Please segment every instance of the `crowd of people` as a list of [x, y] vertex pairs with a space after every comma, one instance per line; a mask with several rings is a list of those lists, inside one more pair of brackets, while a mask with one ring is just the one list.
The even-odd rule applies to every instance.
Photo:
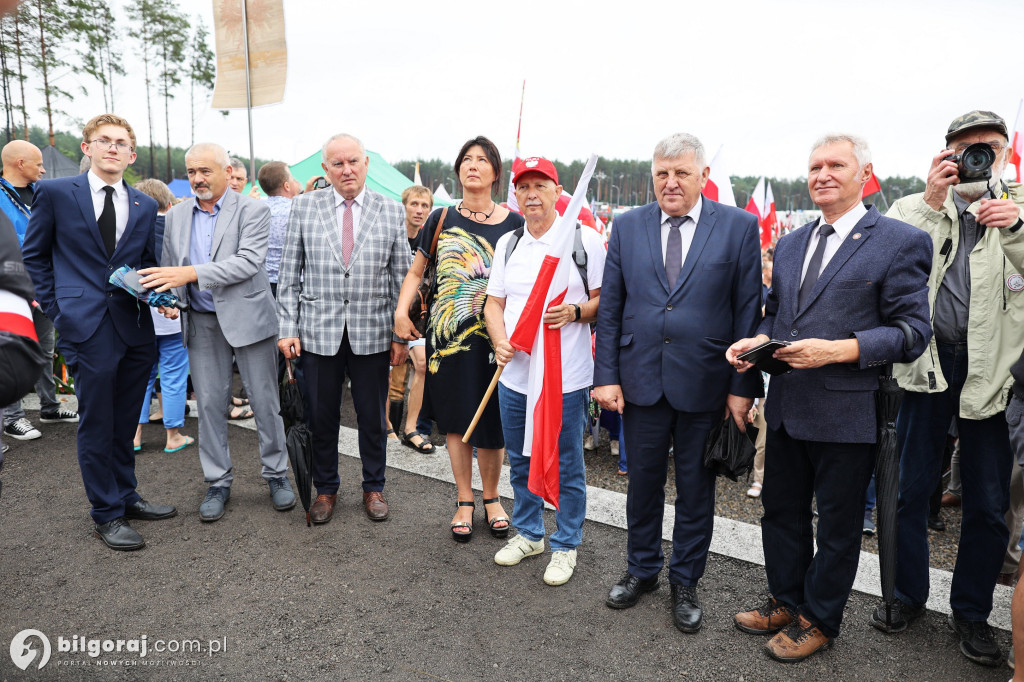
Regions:
[[[135, 159], [136, 136], [127, 120], [105, 113], [85, 124], [81, 149], [92, 165], [82, 175], [43, 182], [40, 150], [22, 141], [4, 147], [0, 206], [19, 242], [35, 293], [34, 330], [45, 352], [52, 352], [54, 329], [78, 396], [78, 414], [60, 406], [49, 370], [39, 377], [40, 421], [78, 421], [77, 452], [96, 536], [113, 550], [140, 550], [146, 542], [130, 522], [174, 517], [176, 507], [143, 500], [133, 471], [144, 422], [162, 419], [168, 454], [196, 445], [207, 491], [197, 508], [201, 522], [223, 519], [235, 477], [226, 428], [238, 415], [255, 417], [263, 475], [274, 510], [294, 508], [278, 388], [288, 364], [300, 380], [313, 449], [311, 521], [326, 525], [344, 491], [337, 464], [342, 392], [349, 386], [356, 414], [365, 516], [387, 521], [386, 450], [389, 437], [429, 455], [433, 428], [444, 435], [457, 490], [449, 534], [459, 544], [474, 537], [473, 462], [480, 472], [485, 530], [505, 542], [493, 559], [504, 567], [552, 550], [543, 581], [561, 586], [575, 574], [586, 512], [585, 439], [592, 397], [611, 420], [628, 476], [626, 569], [605, 600], [608, 608], [627, 609], [659, 587], [668, 457], [675, 458], [674, 528], [668, 574], [672, 620], [682, 633], [699, 632], [706, 618], [698, 590], [713, 532], [716, 477], [702, 462], [706, 437], [724, 419], [760, 426], [755, 477], [748, 495], [760, 498], [768, 601], [732, 617], [737, 629], [769, 638], [764, 649], [776, 660], [796, 662], [829, 647], [839, 634], [857, 568], [877, 435], [875, 393], [888, 366], [906, 391], [897, 425], [901, 459], [895, 616], [876, 610], [870, 623], [886, 633], [900, 633], [924, 612], [928, 594], [928, 527], [951, 422], [958, 424], [962, 531], [950, 599], [950, 622], [965, 657], [992, 666], [1004, 659], [987, 622], [1011, 533], [1007, 525], [1013, 459], [1024, 459], [1024, 232], [1024, 190], [1001, 179], [1009, 156], [1006, 124], [992, 112], [974, 111], [954, 119], [932, 159], [925, 193], [902, 198], [884, 215], [860, 200], [872, 170], [869, 145], [854, 134], [826, 135], [810, 145], [807, 188], [822, 218], [779, 239], [766, 265], [755, 216], [701, 196], [709, 171], [701, 141], [689, 134], [670, 135], [654, 146], [652, 172], [656, 201], [617, 216], [608, 240], [577, 224], [565, 297], [542, 312], [544, 335], [560, 345], [561, 399], [555, 530], [548, 536], [529, 449], [531, 375], [540, 360], [518, 348], [512, 338], [547, 258], [565, 234], [556, 204], [563, 191], [554, 164], [540, 156], [515, 161], [512, 182], [521, 215], [493, 199], [503, 168], [497, 147], [482, 135], [464, 142], [452, 164], [463, 191], [455, 205], [436, 209], [427, 187], [410, 186], [398, 203], [367, 187], [368, 157], [360, 139], [344, 133], [328, 138], [322, 148], [323, 181], [300, 186], [283, 162], [266, 163], [255, 177], [267, 199], [247, 196], [245, 167], [216, 143], [196, 143], [184, 158], [194, 197], [177, 202], [159, 180], [127, 184], [122, 174]], [[107, 281], [118, 263], [138, 269], [144, 287], [175, 294], [188, 308], [161, 307], [139, 317], [136, 300]], [[985, 146], [994, 158], [990, 178], [962, 180], [956, 157], [972, 144]], [[791, 371], [766, 378], [742, 354], [771, 341]], [[5, 410], [4, 432], [16, 439], [41, 435], [16, 403]], [[409, 314], [425, 274], [431, 274], [433, 295], [425, 328]], [[500, 499], [497, 482], [507, 454], [514, 497], [511, 516]], [[197, 437], [182, 434], [188, 392], [194, 391], [200, 417]], [[1024, 590], [1014, 595], [1015, 638], [1024, 633]], [[499, 386], [466, 439], [475, 414], [498, 368]], [[158, 378], [161, 402], [155, 414], [149, 402]], [[231, 394], [235, 366], [245, 395]]]

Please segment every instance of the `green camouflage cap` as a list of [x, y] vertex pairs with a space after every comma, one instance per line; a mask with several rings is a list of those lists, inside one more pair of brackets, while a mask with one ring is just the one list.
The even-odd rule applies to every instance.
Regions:
[[1005, 136], [1007, 136], [1007, 129], [1004, 119], [993, 112], [988, 111], [974, 110], [953, 120], [948, 129], [945, 139], [948, 144], [952, 138], [968, 130], [979, 128], [984, 128], [995, 129]]

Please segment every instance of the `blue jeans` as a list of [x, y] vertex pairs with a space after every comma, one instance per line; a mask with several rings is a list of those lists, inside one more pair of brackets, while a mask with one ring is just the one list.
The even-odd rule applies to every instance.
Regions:
[[158, 335], [156, 341], [158, 356], [151, 371], [138, 423], [149, 423], [150, 405], [157, 375], [161, 380], [161, 392], [163, 411], [163, 425], [165, 429], [182, 427], [184, 422], [189, 365], [187, 349], [182, 344], [180, 334]]
[[[587, 416], [586, 412], [589, 399], [589, 389], [563, 394], [562, 428], [559, 437], [559, 508], [556, 514], [556, 531], [550, 536], [551, 551], [568, 551], [576, 548], [582, 540], [582, 527], [586, 511], [586, 486], [582, 439]], [[528, 489], [530, 459], [522, 455], [525, 434], [526, 396], [499, 383], [499, 399], [504, 438], [510, 464], [510, 479], [514, 492], [513, 524], [521, 535], [534, 542], [543, 540], [545, 533], [543, 516], [544, 500]]]
[[[960, 467], [962, 486], [962, 522], [958, 552], [950, 593], [950, 606], [958, 617], [973, 621], [986, 620], [991, 612], [993, 592], [1010, 536], [1004, 518], [1009, 502], [1008, 490], [1012, 464], [1010, 443], [1005, 412], [980, 420], [958, 419], [961, 449]], [[900, 488], [898, 527], [896, 596], [909, 605], [922, 605], [927, 601], [929, 589], [929, 555], [927, 522], [930, 498], [939, 481], [943, 449], [951, 418], [958, 413], [961, 393], [967, 377], [968, 356], [966, 346], [938, 343], [940, 370], [950, 386], [941, 393], [906, 392], [897, 421], [897, 432], [901, 450]]]

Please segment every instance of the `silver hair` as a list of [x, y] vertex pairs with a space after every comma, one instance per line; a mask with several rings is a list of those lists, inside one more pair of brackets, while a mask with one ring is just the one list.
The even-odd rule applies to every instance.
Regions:
[[327, 162], [327, 148], [332, 142], [343, 139], [351, 140], [357, 144], [362, 155], [365, 156], [365, 149], [361, 141], [354, 136], [346, 133], [340, 133], [331, 136], [323, 145], [321, 155], [322, 161], [325, 165]]
[[213, 152], [216, 161], [220, 167], [225, 168], [232, 165], [231, 160], [226, 151], [221, 145], [214, 143], [196, 143], [186, 151], [185, 156], [186, 160], [196, 154], [206, 152]]
[[850, 143], [860, 168], [864, 168], [864, 166], [871, 162], [871, 153], [867, 141], [863, 138], [856, 135], [845, 133], [830, 133], [822, 136], [812, 145], [810, 152], [810, 156], [818, 149], [824, 146], [846, 142]]
[[229, 165], [234, 169], [241, 169], [247, 172], [247, 167], [245, 163], [241, 160], [236, 157], [229, 157]]
[[697, 165], [702, 168], [706, 165], [703, 145], [697, 137], [686, 133], [676, 133], [661, 140], [655, 147], [653, 157], [655, 159], [676, 159], [692, 152]]

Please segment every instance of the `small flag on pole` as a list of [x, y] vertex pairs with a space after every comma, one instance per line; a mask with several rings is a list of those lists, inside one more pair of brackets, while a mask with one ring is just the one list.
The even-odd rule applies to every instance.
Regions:
[[723, 204], [731, 206], [737, 206], [730, 178], [724, 166], [722, 147], [720, 147], [711, 162], [709, 177], [702, 192], [705, 197]]
[[1024, 99], [1022, 99], [1019, 106], [1011, 138], [1011, 149], [1009, 162], [1015, 166], [1016, 170], [1016, 181], [1021, 183], [1021, 164], [1024, 157]]
[[872, 172], [871, 176], [865, 184], [862, 193], [862, 198], [864, 198], [881, 191], [880, 183], [874, 173]]

